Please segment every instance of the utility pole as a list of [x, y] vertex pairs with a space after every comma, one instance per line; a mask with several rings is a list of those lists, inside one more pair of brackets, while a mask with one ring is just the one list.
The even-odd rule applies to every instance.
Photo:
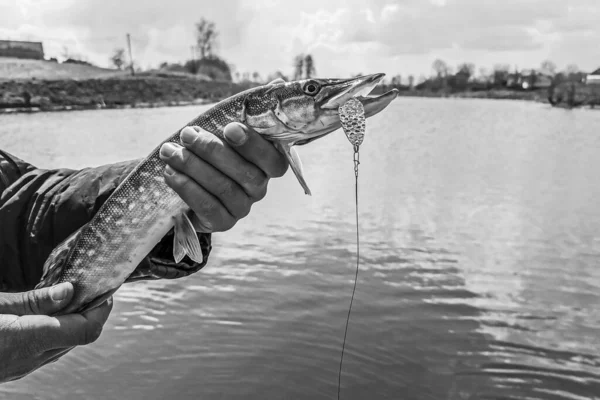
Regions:
[[134, 68], [134, 62], [133, 60], [131, 46], [130, 35], [128, 32], [126, 35], [128, 47], [128, 49], [130, 61], [131, 74], [134, 75], [135, 75]]

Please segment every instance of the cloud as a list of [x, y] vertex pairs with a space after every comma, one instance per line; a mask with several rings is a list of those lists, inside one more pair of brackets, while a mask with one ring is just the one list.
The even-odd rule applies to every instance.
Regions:
[[180, 61], [189, 57], [194, 40], [194, 25], [202, 16], [214, 21], [219, 31], [219, 53], [240, 71], [258, 71], [264, 76], [276, 70], [291, 73], [293, 56], [309, 52], [314, 55], [319, 75], [338, 76], [359, 72], [380, 71], [390, 73], [409, 73], [428, 72], [433, 59], [441, 57], [452, 63], [468, 61], [489, 65], [499, 62], [535, 67], [544, 59], [552, 56], [558, 64], [578, 63], [584, 68], [594, 68], [600, 61], [596, 37], [600, 37], [600, 2], [592, 0], [305, 0], [292, 2], [287, 0], [221, 0], [217, 3], [206, 0], [151, 0], [139, 1], [105, 0], [0, 0], [0, 36], [43, 40], [48, 55], [59, 55], [64, 46], [98, 64], [107, 65], [110, 54], [116, 47], [125, 47], [125, 33], [131, 33], [134, 56], [142, 66], [155, 66], [162, 61]]

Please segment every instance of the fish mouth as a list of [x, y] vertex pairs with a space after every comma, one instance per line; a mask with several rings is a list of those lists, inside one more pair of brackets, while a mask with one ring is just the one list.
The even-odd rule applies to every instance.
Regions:
[[[368, 118], [382, 111], [398, 96], [399, 92], [396, 88], [377, 96], [365, 96], [359, 95], [366, 91], [370, 92], [376, 83], [366, 88], [364, 86], [353, 92], [356, 96], [349, 96], [347, 99], [354, 97], [362, 103], [365, 111], [365, 117]], [[325, 136], [341, 127], [341, 123], [339, 118], [338, 107], [334, 109], [325, 109], [326, 113], [322, 117], [322, 125], [326, 128], [315, 129], [309, 138], [305, 137], [292, 143], [295, 145], [304, 145]], [[375, 76], [380, 80], [383, 74], [370, 75]], [[344, 99], [344, 102], [348, 100]], [[344, 96], [348, 93], [347, 91]]]
[[332, 82], [329, 84], [324, 85], [320, 101], [322, 109], [336, 109], [347, 102], [350, 98], [368, 95], [373, 89], [383, 78], [386, 75], [382, 73], [378, 73], [345, 80]]

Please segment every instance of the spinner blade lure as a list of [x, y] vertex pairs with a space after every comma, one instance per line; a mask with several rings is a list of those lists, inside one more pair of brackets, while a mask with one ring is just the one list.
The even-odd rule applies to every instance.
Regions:
[[356, 221], [356, 243], [357, 247], [356, 254], [356, 269], [354, 285], [349, 308], [345, 329], [340, 362], [338, 380], [338, 400], [340, 399], [341, 381], [342, 366], [346, 340], [351, 311], [356, 289], [359, 267], [359, 256], [360, 252], [358, 206], [358, 179], [359, 153], [359, 148], [363, 141], [365, 132], [366, 121], [364, 108], [362, 103], [358, 99], [352, 98], [339, 108], [339, 114], [342, 127], [349, 141], [353, 145], [354, 151], [354, 156], [353, 156], [355, 176], [355, 199]]

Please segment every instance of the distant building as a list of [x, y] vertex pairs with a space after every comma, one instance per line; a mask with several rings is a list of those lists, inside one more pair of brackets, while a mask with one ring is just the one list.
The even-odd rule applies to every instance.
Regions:
[[586, 80], [586, 84], [600, 84], [600, 68], [587, 75]]
[[553, 79], [552, 76], [547, 75], [542, 73], [535, 70], [523, 70], [519, 75], [515, 81], [516, 85], [526, 90], [531, 89], [539, 89], [551, 87]]
[[0, 57], [11, 57], [25, 59], [31, 59], [44, 60], [44, 55], [43, 46], [41, 42], [16, 41], [4, 40], [0, 40]]

